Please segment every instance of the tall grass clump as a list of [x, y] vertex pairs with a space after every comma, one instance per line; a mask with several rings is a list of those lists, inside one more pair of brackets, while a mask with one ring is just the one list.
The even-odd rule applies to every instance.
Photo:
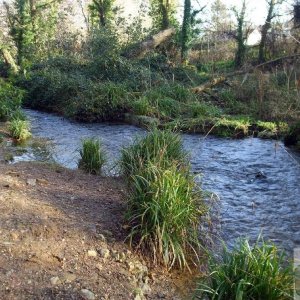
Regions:
[[284, 253], [279, 251], [275, 245], [267, 243], [259, 239], [252, 248], [247, 240], [241, 240], [231, 252], [226, 246], [220, 259], [213, 257], [209, 260], [208, 275], [206, 279], [200, 283], [196, 295], [196, 299], [200, 299], [229, 300], [233, 299], [240, 300], [255, 300], [259, 299], [266, 300], [277, 300], [292, 299], [293, 289], [293, 270], [291, 266], [286, 264]]
[[189, 266], [191, 262], [197, 263], [200, 244], [198, 238], [198, 227], [201, 215], [204, 209], [201, 199], [201, 193], [189, 171], [189, 166], [187, 162], [187, 156], [182, 147], [180, 137], [173, 133], [154, 130], [144, 138], [136, 141], [132, 146], [122, 151], [121, 166], [124, 174], [129, 179], [130, 194], [128, 203], [127, 218], [131, 228], [128, 236], [130, 243], [152, 258], [154, 263], [163, 264], [168, 268], [177, 267], [183, 268]]
[[101, 169], [106, 160], [106, 156], [105, 151], [104, 151], [100, 141], [98, 140], [88, 138], [82, 141], [82, 148], [80, 151], [80, 159], [78, 165], [79, 168], [82, 169], [91, 174], [99, 174], [101, 171]]
[[22, 142], [26, 140], [31, 137], [30, 129], [30, 125], [28, 121], [19, 119], [13, 119], [9, 124], [8, 128], [11, 136], [19, 142]]
[[122, 172], [128, 179], [132, 175], [136, 175], [150, 163], [154, 163], [158, 166], [165, 169], [175, 164], [179, 164], [183, 165], [187, 164], [187, 154], [184, 150], [180, 136], [170, 131], [161, 131], [157, 129], [153, 129], [145, 137], [138, 139], [129, 147], [122, 150], [120, 163]]

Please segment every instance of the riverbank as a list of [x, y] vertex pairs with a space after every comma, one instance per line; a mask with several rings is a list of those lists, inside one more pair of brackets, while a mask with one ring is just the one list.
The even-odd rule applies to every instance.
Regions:
[[56, 165], [32, 162], [12, 164], [6, 164], [4, 146], [0, 146], [0, 174], [1, 240], [0, 296], [4, 299], [131, 299], [187, 299], [194, 289], [190, 274], [168, 273], [161, 269], [150, 265], [137, 254], [132, 252], [124, 241], [126, 234], [123, 218], [125, 207], [126, 188], [121, 178], [107, 178], [89, 175], [77, 170], [69, 170]]

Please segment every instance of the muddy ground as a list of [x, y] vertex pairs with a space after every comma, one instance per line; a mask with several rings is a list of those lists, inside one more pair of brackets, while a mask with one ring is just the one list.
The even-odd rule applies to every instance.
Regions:
[[194, 284], [189, 274], [167, 273], [162, 268], [151, 266], [129, 247], [124, 241], [126, 234], [124, 227], [124, 212], [126, 208], [126, 188], [121, 178], [105, 178], [89, 175], [77, 170], [69, 170], [55, 165], [32, 162], [26, 163], [9, 164], [3, 160], [7, 152], [0, 144], [0, 299], [136, 299], [190, 299]]

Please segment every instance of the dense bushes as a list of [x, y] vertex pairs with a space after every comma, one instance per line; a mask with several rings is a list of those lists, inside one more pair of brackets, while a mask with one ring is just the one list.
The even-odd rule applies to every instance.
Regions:
[[5, 121], [11, 119], [16, 113], [17, 115], [21, 105], [24, 94], [24, 91], [1, 79], [0, 80], [0, 121]]
[[218, 97], [224, 102], [224, 111], [229, 114], [246, 114], [253, 118], [265, 121], [293, 121], [299, 119], [300, 101], [299, 93], [296, 88], [294, 81], [287, 77], [287, 75], [283, 72], [277, 71], [279, 72], [269, 73], [256, 72], [246, 77], [244, 76], [236, 79], [230, 88], [223, 89], [218, 93]]
[[231, 251], [224, 246], [223, 254], [219, 260], [214, 254], [209, 261], [209, 267], [207, 277], [200, 282], [196, 296], [197, 299], [206, 299], [225, 300], [229, 299], [250, 300], [264, 299], [265, 300], [284, 300], [293, 299], [293, 285], [294, 281], [292, 267], [286, 265], [285, 256], [273, 245], [259, 240], [252, 248], [246, 239], [239, 242], [235, 248]]
[[296, 146], [296, 149], [300, 151], [300, 122], [297, 122], [297, 123], [292, 126], [291, 126], [290, 130], [286, 136], [284, 140], [286, 146]]
[[126, 85], [120, 83], [92, 81], [80, 72], [74, 73], [67, 73], [55, 68], [51, 68], [32, 72], [30, 78], [21, 81], [21, 84], [27, 89], [28, 93], [25, 103], [29, 107], [56, 112], [81, 121], [90, 122], [120, 119], [123, 114], [127, 109], [128, 97], [128, 89]]
[[186, 156], [179, 136], [168, 132], [153, 130], [145, 138], [138, 140], [130, 147], [122, 150], [121, 168], [128, 181], [131, 192], [128, 205], [127, 218], [131, 228], [129, 236], [131, 243], [152, 257], [155, 263], [161, 263], [170, 268], [176, 266], [187, 267], [193, 259], [197, 259], [199, 251], [198, 226], [204, 206], [201, 200], [201, 194], [189, 172]]

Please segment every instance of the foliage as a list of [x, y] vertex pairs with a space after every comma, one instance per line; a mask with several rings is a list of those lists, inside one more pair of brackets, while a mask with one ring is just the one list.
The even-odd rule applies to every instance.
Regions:
[[112, 83], [112, 82], [103, 83], [91, 82], [87, 89], [83, 90], [72, 102], [70, 108], [71, 116], [77, 120], [81, 121], [90, 122], [119, 120], [123, 118], [124, 113], [128, 110], [128, 95], [127, 86], [123, 84]]
[[147, 136], [141, 139], [137, 139], [133, 145], [122, 150], [120, 164], [122, 172], [128, 179], [133, 174], [138, 174], [140, 170], [147, 166], [148, 163], [155, 161], [161, 168], [165, 169], [177, 163], [177, 164], [186, 163], [187, 155], [183, 149], [183, 147], [180, 136], [169, 131], [162, 131], [154, 129], [148, 133]]
[[81, 157], [78, 164], [78, 167], [82, 169], [91, 174], [99, 174], [104, 163], [105, 163], [106, 159], [106, 155], [102, 145], [100, 141], [99, 140], [91, 139], [86, 139], [82, 141], [82, 148], [80, 151], [80, 157]]
[[1, 79], [0, 80], [0, 121], [4, 121], [8, 120], [20, 109], [21, 105], [24, 95], [24, 91], [14, 86], [10, 83]]
[[198, 231], [198, 225], [202, 212], [199, 208], [200, 204], [200, 193], [196, 188], [193, 178], [189, 175], [187, 171], [179, 168], [176, 164], [166, 169], [161, 168], [154, 160], [153, 165], [150, 163], [137, 174], [131, 176], [132, 191], [129, 200], [129, 208], [127, 214], [128, 221], [132, 225], [129, 237], [132, 243], [133, 241], [137, 243], [137, 247], [142, 249], [145, 253], [149, 253], [155, 263], [162, 263], [167, 267], [171, 268], [177, 265], [182, 268], [188, 266], [192, 257], [197, 258], [197, 254], [199, 250]]
[[181, 36], [181, 58], [182, 62], [186, 62], [188, 58], [189, 43], [191, 38], [192, 26], [192, 17], [191, 4], [191, 0], [185, 0], [184, 3], [184, 12], [182, 25]]
[[196, 295], [196, 299], [235, 299], [246, 300], [257, 299], [276, 300], [293, 299], [293, 271], [290, 265], [286, 266], [285, 255], [282, 253], [272, 244], [267, 243], [259, 239], [252, 248], [247, 240], [241, 240], [232, 251], [224, 246], [223, 252], [220, 258], [212, 255], [208, 264], [208, 274], [206, 278], [199, 283]]
[[164, 30], [168, 28], [173, 26], [177, 27], [178, 23], [176, 19], [176, 12], [174, 0], [151, 0], [150, 3], [151, 3], [151, 7], [150, 16], [152, 17], [153, 25], [154, 30], [161, 31], [159, 30]]
[[55, 1], [46, 0], [38, 2], [27, 0], [14, 0], [11, 4], [5, 3], [10, 35], [17, 49], [17, 59], [18, 65], [23, 67], [32, 62], [33, 59], [44, 57], [48, 52], [49, 46], [54, 39], [55, 30], [57, 21], [58, 1], [54, 0]]
[[240, 11], [234, 10], [237, 22], [237, 35], [236, 33], [237, 48], [235, 58], [235, 66], [237, 67], [241, 67], [244, 63], [245, 58], [246, 54], [246, 41], [248, 37], [248, 33], [246, 28], [246, 19], [245, 21], [246, 13], [246, 2], [247, 1], [243, 0], [242, 5], [242, 7]]
[[113, 8], [114, 0], [92, 0], [92, 2], [89, 6], [90, 17], [92, 22], [92, 26], [96, 26], [99, 28], [109, 25], [109, 21], [113, 18], [114, 11], [115, 12]]
[[127, 219], [131, 227], [129, 240], [144, 252], [150, 254], [155, 263], [161, 263], [170, 268], [175, 266], [188, 267], [192, 258], [197, 259], [197, 254], [199, 250], [198, 227], [200, 217], [204, 210], [204, 206], [201, 201], [201, 195], [195, 184], [194, 179], [190, 174], [186, 158], [187, 156], [183, 148], [179, 135], [154, 129], [145, 137], [136, 141], [133, 145], [123, 150], [120, 163], [122, 171], [128, 180], [131, 191], [128, 204]]
[[284, 141], [286, 146], [296, 146], [297, 149], [300, 150], [300, 123], [299, 121], [292, 126], [291, 127], [288, 133], [285, 137]]
[[31, 134], [29, 128], [30, 127], [28, 121], [26, 121], [18, 119], [14, 119], [10, 121], [9, 125], [9, 129], [11, 136], [19, 142], [22, 142], [26, 140], [31, 137]]

